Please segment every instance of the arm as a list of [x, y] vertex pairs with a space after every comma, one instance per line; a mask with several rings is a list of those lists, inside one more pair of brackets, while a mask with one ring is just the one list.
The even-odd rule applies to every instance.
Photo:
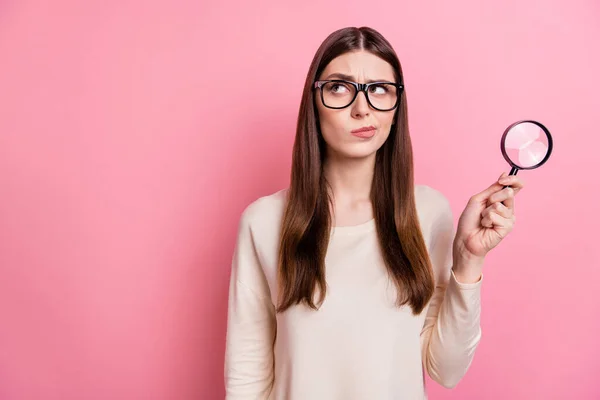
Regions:
[[463, 378], [473, 359], [476, 348], [481, 338], [480, 317], [480, 291], [482, 280], [482, 276], [474, 283], [464, 283], [458, 280], [454, 273], [452, 253], [454, 234], [452, 213], [449, 202], [444, 196], [440, 214], [432, 229], [432, 238], [430, 254], [436, 280], [435, 291], [427, 311], [421, 336], [423, 365], [432, 379], [447, 388], [453, 388]]
[[234, 251], [229, 290], [228, 311], [224, 375], [227, 400], [259, 400], [268, 398], [273, 382], [273, 347], [276, 329], [275, 308], [271, 301], [268, 285], [258, 258], [249, 221], [248, 212], [243, 212], [240, 222], [236, 246]]

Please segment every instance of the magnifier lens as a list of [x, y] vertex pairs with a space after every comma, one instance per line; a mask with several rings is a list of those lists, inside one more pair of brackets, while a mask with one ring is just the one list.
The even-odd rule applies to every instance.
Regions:
[[512, 168], [510, 175], [515, 175], [521, 169], [534, 169], [539, 167], [547, 161], [552, 151], [552, 138], [547, 128], [539, 122], [530, 120], [515, 122], [507, 128], [504, 133], [501, 140], [501, 148], [503, 156]]
[[508, 157], [515, 165], [521, 169], [532, 168], [541, 163], [549, 152], [549, 145], [548, 136], [542, 127], [532, 122], [524, 122], [515, 125], [508, 130], [504, 142], [505, 151]]

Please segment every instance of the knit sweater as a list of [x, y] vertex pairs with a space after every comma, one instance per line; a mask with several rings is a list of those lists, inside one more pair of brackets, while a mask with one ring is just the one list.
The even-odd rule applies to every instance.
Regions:
[[481, 336], [480, 319], [480, 292], [483, 276], [476, 283], [460, 283], [452, 271], [453, 217], [449, 202], [439, 191], [424, 185], [415, 185], [415, 195], [418, 218], [434, 271], [435, 293], [421, 314], [414, 315], [408, 305], [400, 307], [396, 305], [396, 287], [387, 272], [378, 243], [374, 219], [358, 225], [332, 227], [325, 260], [326, 298], [316, 311], [303, 304], [293, 306], [281, 313], [274, 311], [278, 296], [277, 265], [280, 228], [288, 188], [260, 198], [246, 207], [240, 218], [230, 280], [225, 359], [226, 400], [426, 400], [425, 370], [434, 381], [448, 388], [454, 387], [465, 374], [471, 363]]

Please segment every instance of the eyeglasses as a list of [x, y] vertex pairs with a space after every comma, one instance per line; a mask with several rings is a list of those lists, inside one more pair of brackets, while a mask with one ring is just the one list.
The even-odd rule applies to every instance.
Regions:
[[403, 84], [398, 84], [391, 82], [373, 82], [365, 84], [342, 80], [323, 80], [315, 82], [313, 88], [320, 89], [322, 103], [328, 108], [337, 109], [345, 108], [352, 104], [360, 91], [363, 91], [370, 106], [379, 111], [389, 111], [395, 109], [399, 102], [400, 96], [404, 88]]

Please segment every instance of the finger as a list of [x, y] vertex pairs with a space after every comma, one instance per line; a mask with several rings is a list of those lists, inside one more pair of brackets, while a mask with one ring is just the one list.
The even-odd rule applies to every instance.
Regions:
[[516, 194], [513, 188], [509, 187], [505, 189], [504, 188], [503, 192], [507, 192], [506, 195], [507, 197], [502, 202], [506, 207], [510, 209], [514, 212], [515, 204], [514, 198]]
[[503, 186], [497, 182], [494, 183], [487, 188], [481, 192], [478, 193], [471, 197], [471, 201], [473, 202], [480, 203], [486, 203], [490, 196], [499, 191], [502, 190]]
[[498, 202], [491, 205], [485, 209], [482, 213], [482, 217], [484, 218], [491, 213], [495, 213], [505, 218], [511, 218], [513, 215], [513, 211], [500, 202]]
[[513, 218], [506, 218], [496, 213], [490, 213], [484, 217], [481, 221], [481, 225], [488, 228], [508, 228], [508, 229], [512, 228], [513, 222]]
[[488, 228], [492, 228], [493, 227], [493, 223], [490, 216], [488, 215], [485, 216], [485, 217], [481, 219], [481, 225], [484, 227]]
[[[499, 191], [495, 193], [489, 197], [487, 205], [489, 206], [499, 202], [503, 202], [505, 206], [510, 208], [514, 208], [514, 199], [515, 193], [513, 188], [509, 187]], [[507, 199], [509, 202], [509, 204], [506, 203]]]
[[514, 194], [518, 193], [524, 186], [523, 180], [515, 175], [510, 175], [509, 176], [507, 172], [503, 172], [498, 179], [497, 182], [491, 185], [483, 191], [471, 197], [470, 202], [483, 203], [487, 201], [491, 195], [498, 192], [504, 188], [504, 186], [510, 186], [513, 188]]
[[524, 188], [525, 184], [525, 182], [519, 177], [515, 175], [512, 175], [508, 176], [501, 176], [498, 181], [498, 183], [503, 185], [512, 187], [515, 191], [515, 195], [517, 193]]

